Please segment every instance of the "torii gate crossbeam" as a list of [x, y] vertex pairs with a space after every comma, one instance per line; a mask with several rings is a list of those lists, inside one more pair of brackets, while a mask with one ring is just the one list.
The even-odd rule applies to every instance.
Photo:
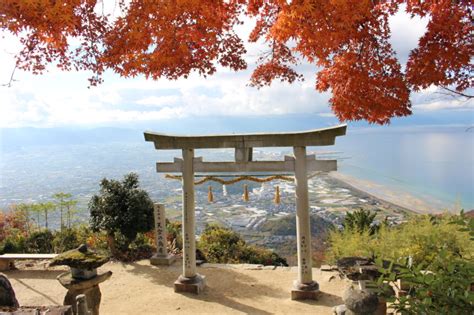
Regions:
[[[175, 292], [190, 292], [199, 293], [204, 287], [204, 277], [196, 273], [195, 240], [195, 220], [194, 177], [195, 173], [211, 173], [276, 172], [291, 172], [295, 174], [298, 271], [298, 277], [291, 292], [292, 299], [315, 299], [319, 290], [319, 286], [312, 278], [311, 235], [309, 211], [307, 173], [317, 171], [337, 171], [337, 162], [333, 160], [317, 160], [315, 155], [306, 155], [306, 146], [318, 146], [333, 145], [337, 136], [345, 135], [346, 125], [303, 132], [229, 135], [193, 136], [182, 136], [159, 134], [145, 131], [145, 140], [154, 142], [156, 150], [167, 149], [182, 149], [182, 159], [176, 157], [172, 163], [156, 163], [157, 172], [182, 173], [183, 221], [183, 273], [175, 283]], [[293, 147], [294, 157], [286, 156], [284, 161], [252, 161], [252, 151], [254, 147]], [[235, 162], [204, 162], [202, 158], [194, 158], [194, 150], [204, 148], [235, 148]]]

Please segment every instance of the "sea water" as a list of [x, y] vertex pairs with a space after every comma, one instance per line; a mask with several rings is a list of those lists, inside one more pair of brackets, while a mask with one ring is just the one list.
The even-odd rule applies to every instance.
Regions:
[[341, 173], [380, 184], [389, 189], [395, 189], [406, 192], [423, 199], [438, 210], [445, 209], [462, 209], [469, 210], [474, 208], [474, 131], [465, 127], [426, 127], [420, 128], [409, 127], [393, 129], [375, 129], [348, 130], [346, 136], [337, 138], [336, 145], [332, 148], [340, 154], [338, 165]]
[[[346, 136], [337, 137], [335, 146], [307, 148], [311, 150], [333, 152], [325, 157], [338, 159], [338, 171], [353, 177], [382, 185], [388, 190], [392, 189], [408, 193], [424, 200], [436, 210], [459, 208], [469, 210], [474, 208], [474, 132], [468, 130], [464, 127], [449, 127], [411, 128], [370, 128], [362, 129], [348, 128]], [[174, 190], [179, 188], [179, 181], [166, 180], [154, 171], [156, 161], [172, 161], [174, 156], [180, 156], [180, 151], [156, 151], [151, 143], [144, 142], [140, 136], [136, 141], [51, 145], [27, 146], [1, 151], [0, 179], [0, 208], [7, 208], [11, 203], [48, 201], [54, 193], [62, 191], [72, 193], [84, 208], [92, 195], [98, 192], [100, 180], [105, 177], [119, 179], [125, 174], [133, 171], [139, 174], [142, 186], [155, 198], [172, 194]], [[233, 159], [233, 150], [214, 152], [210, 149], [205, 161]], [[285, 154], [292, 151], [285, 148]]]

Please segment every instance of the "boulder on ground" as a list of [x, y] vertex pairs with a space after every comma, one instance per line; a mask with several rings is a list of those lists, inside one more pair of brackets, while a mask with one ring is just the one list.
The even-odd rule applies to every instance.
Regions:
[[0, 306], [13, 307], [19, 307], [19, 304], [16, 298], [15, 293], [7, 276], [1, 273], [0, 274]]
[[379, 302], [378, 298], [376, 293], [358, 289], [351, 286], [344, 292], [342, 298], [348, 310], [354, 314], [367, 315], [373, 314], [377, 310]]
[[340, 305], [333, 307], [333, 314], [336, 315], [346, 315], [347, 311], [347, 307], [343, 304], [341, 305]]

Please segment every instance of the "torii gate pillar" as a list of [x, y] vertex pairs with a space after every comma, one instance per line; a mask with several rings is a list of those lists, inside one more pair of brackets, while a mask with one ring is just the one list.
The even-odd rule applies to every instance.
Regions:
[[179, 292], [200, 293], [203, 289], [205, 285], [205, 277], [196, 273], [196, 257], [195, 224], [195, 207], [194, 184], [194, 168], [193, 164], [194, 158], [194, 149], [183, 149], [182, 152], [183, 157], [182, 196], [182, 212], [183, 222], [182, 226], [183, 244], [183, 272], [175, 282], [174, 287], [175, 292]]
[[310, 299], [316, 299], [319, 292], [319, 287], [318, 283], [312, 280], [311, 236], [308, 193], [307, 165], [306, 151], [306, 147], [294, 147], [295, 167], [296, 204], [297, 245], [298, 267], [298, 277], [295, 281], [293, 290], [291, 292], [291, 300]]

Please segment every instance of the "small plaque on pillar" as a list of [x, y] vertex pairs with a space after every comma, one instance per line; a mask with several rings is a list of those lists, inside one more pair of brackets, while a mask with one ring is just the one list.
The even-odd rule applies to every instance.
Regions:
[[206, 284], [205, 281], [205, 276], [199, 275], [201, 274], [196, 274], [194, 277], [188, 278], [182, 276], [182, 275], [175, 281], [174, 286], [174, 291], [177, 293], [190, 293], [197, 294], [201, 293], [204, 289]]
[[302, 284], [295, 280], [293, 288], [291, 292], [291, 299], [294, 300], [306, 300], [310, 299], [313, 300], [317, 300], [318, 297], [320, 293], [319, 289], [319, 285], [317, 282], [313, 281], [312, 283], [308, 284]]
[[175, 257], [173, 255], [169, 255], [167, 251], [166, 225], [165, 208], [163, 204], [154, 204], [155, 236], [157, 251], [150, 259], [150, 263], [153, 265], [170, 265], [175, 261]]

